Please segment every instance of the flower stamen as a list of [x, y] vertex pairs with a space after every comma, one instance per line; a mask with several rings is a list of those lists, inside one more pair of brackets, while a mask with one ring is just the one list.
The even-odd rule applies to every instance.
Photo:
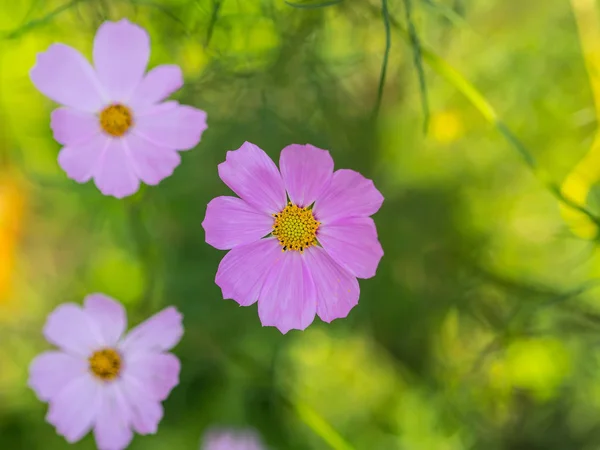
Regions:
[[298, 251], [303, 254], [304, 249], [317, 244], [316, 235], [320, 222], [316, 221], [311, 210], [308, 207], [302, 208], [289, 202], [283, 210], [277, 214], [273, 214], [274, 221], [272, 234], [278, 239], [283, 251], [289, 250]]
[[102, 110], [99, 117], [101, 128], [110, 135], [116, 137], [121, 137], [126, 133], [133, 124], [133, 116], [131, 110], [127, 107], [121, 104], [113, 104]]
[[89, 359], [89, 366], [92, 374], [104, 381], [111, 381], [118, 377], [122, 366], [122, 362], [120, 354], [114, 349], [110, 348], [95, 351]]

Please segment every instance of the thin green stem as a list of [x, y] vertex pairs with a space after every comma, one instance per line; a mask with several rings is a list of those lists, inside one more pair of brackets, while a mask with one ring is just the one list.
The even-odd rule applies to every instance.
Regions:
[[385, 31], [385, 47], [384, 56], [381, 69], [376, 102], [373, 112], [373, 118], [376, 118], [379, 112], [382, 100], [384, 89], [387, 71], [390, 49], [391, 51], [391, 33], [390, 18], [387, 0], [382, 0], [382, 9], [381, 11], [383, 19]]
[[405, 18], [406, 19], [411, 46], [413, 53], [413, 62], [417, 73], [422, 106], [424, 117], [423, 129], [424, 133], [427, 133], [429, 122], [429, 109], [427, 87], [422, 59], [421, 48], [421, 43], [412, 16], [412, 0], [403, 0], [404, 4]]
[[215, 26], [218, 19], [219, 13], [224, 0], [213, 0], [213, 8], [209, 25], [207, 29], [207, 32], [204, 45], [205, 48], [209, 46]]
[[331, 6], [338, 4], [343, 2], [343, 0], [336, 0], [326, 1], [322, 3], [315, 4], [293, 3], [286, 0], [285, 3], [289, 6], [302, 9], [313, 9]]
[[80, 3], [87, 1], [88, 0], [73, 0], [60, 6], [55, 9], [42, 18], [36, 19], [31, 20], [26, 23], [18, 28], [10, 32], [4, 36], [4, 39], [13, 39], [19, 37], [28, 32], [49, 22], [59, 15]]

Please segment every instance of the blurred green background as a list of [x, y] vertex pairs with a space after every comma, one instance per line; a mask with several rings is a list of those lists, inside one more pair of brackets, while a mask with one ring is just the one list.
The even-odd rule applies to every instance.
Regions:
[[[130, 449], [197, 449], [204, 430], [213, 425], [257, 428], [272, 449], [402, 450], [591, 450], [600, 448], [600, 291], [596, 288], [600, 265], [596, 242], [578, 237], [561, 215], [560, 202], [545, 184], [549, 178], [560, 186], [580, 161], [600, 173], [600, 160], [588, 156], [598, 124], [593, 95], [600, 83], [587, 75], [600, 51], [597, 4], [594, 0], [344, 0], [320, 7], [314, 2], [271, 0], [0, 0], [0, 448], [5, 449], [94, 449], [92, 436], [70, 447], [44, 420], [46, 408], [26, 386], [28, 365], [35, 355], [49, 348], [40, 331], [47, 315], [59, 302], [79, 302], [90, 292], [103, 292], [125, 302], [132, 325], [171, 303], [184, 312], [186, 335], [175, 351], [182, 361], [181, 382], [165, 403], [165, 416], [155, 436], [136, 436]], [[385, 254], [375, 278], [361, 281], [361, 300], [347, 318], [282, 335], [274, 328], [261, 328], [256, 309], [223, 300], [213, 278], [224, 253], [205, 244], [201, 225], [208, 200], [230, 192], [217, 176], [217, 164], [248, 139], [278, 161], [280, 149], [291, 143], [309, 143], [331, 151], [337, 168], [352, 168], [373, 179], [387, 200], [375, 217]], [[37, 54], [56, 41], [71, 45], [90, 57], [94, 32], [103, 21], [126, 17], [146, 28], [152, 36], [151, 66], [170, 62], [182, 66], [186, 83], [174, 98], [207, 111], [209, 127], [198, 147], [186, 153], [172, 177], [123, 201], [102, 196], [93, 184], [80, 185], [68, 179], [56, 164], [59, 145], [52, 139], [48, 115], [57, 106], [37, 92], [27, 76]], [[599, 192], [591, 178], [578, 187], [591, 210], [600, 212]], [[521, 143], [538, 163], [533, 172], [519, 153]], [[384, 59], [387, 71], [384, 84], [381, 76]], [[386, 60], [386, 23], [390, 45]]]

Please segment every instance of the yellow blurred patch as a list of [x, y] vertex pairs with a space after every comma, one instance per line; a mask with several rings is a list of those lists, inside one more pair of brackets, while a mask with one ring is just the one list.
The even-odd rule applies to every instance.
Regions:
[[[589, 193], [594, 185], [600, 181], [600, 141], [597, 141], [588, 154], [583, 158], [566, 178], [561, 188], [563, 195], [575, 203], [581, 205], [586, 205]], [[578, 236], [584, 239], [594, 239], [598, 234], [598, 229], [596, 225], [588, 216], [568, 206], [561, 204], [561, 214], [573, 233]]]
[[552, 397], [569, 372], [571, 367], [570, 355], [560, 341], [553, 339], [524, 339], [512, 343], [507, 350], [505, 363], [507, 380], [511, 382], [513, 386], [526, 389], [542, 400]]
[[434, 113], [431, 118], [430, 125], [430, 134], [432, 138], [441, 143], [447, 144], [455, 141], [464, 135], [464, 125], [460, 114], [458, 111], [450, 110], [445, 111]]
[[208, 63], [210, 58], [205, 49], [198, 41], [189, 40], [180, 47], [180, 55], [179, 60], [185, 76], [195, 76], [199, 75]]

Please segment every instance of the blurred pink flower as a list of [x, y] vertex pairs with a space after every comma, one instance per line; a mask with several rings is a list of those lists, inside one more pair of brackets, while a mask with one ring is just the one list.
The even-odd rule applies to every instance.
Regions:
[[213, 429], [206, 433], [203, 439], [200, 450], [267, 450], [259, 436], [255, 431], [251, 430]]
[[357, 278], [373, 278], [383, 253], [374, 222], [369, 216], [379, 210], [384, 198], [371, 181], [355, 171], [343, 169], [333, 172], [334, 163], [328, 151], [309, 145], [290, 145], [282, 150], [280, 158], [280, 172], [265, 152], [247, 141], [238, 150], [227, 152], [226, 159], [218, 168], [220, 178], [241, 198], [223, 196], [213, 199], [208, 205], [203, 225], [207, 243], [221, 250], [231, 250], [220, 263], [216, 277], [224, 298], [232, 299], [244, 307], [258, 301], [258, 313], [263, 326], [276, 326], [284, 335], [291, 329], [304, 329], [311, 324], [316, 313], [325, 323], [345, 316], [359, 301], [359, 287]]
[[95, 70], [77, 50], [63, 44], [52, 44], [46, 52], [38, 54], [36, 64], [30, 72], [31, 81], [44, 95], [65, 106], [52, 111], [51, 122], [54, 138], [63, 146], [57, 161], [69, 177], [82, 184], [93, 178], [97, 187], [103, 194], [121, 198], [131, 195], [139, 189], [140, 180], [149, 185], [155, 185], [172, 174], [180, 162], [179, 150], [187, 150], [197, 145], [206, 127], [206, 112], [173, 101], [161, 102], [184, 84], [180, 67], [173, 65], [160, 65], [145, 74], [150, 52], [149, 34], [142, 28], [124, 19], [118, 22], [105, 22], [100, 26], [94, 39], [93, 56]]
[[126, 325], [126, 312], [121, 304], [102, 294], [93, 294], [86, 297], [83, 308], [71, 303], [60, 305], [49, 315], [43, 331], [47, 340], [60, 349], [45, 352], [35, 358], [30, 365], [29, 385], [41, 400], [50, 403], [46, 419], [70, 443], [78, 441], [93, 428], [99, 450], [122, 450], [128, 446], [133, 437], [133, 431], [142, 434], [154, 434], [163, 415], [162, 402], [179, 382], [180, 361], [169, 350], [178, 343], [183, 333], [182, 316], [174, 307], [168, 307], [136, 327], [122, 338]]

